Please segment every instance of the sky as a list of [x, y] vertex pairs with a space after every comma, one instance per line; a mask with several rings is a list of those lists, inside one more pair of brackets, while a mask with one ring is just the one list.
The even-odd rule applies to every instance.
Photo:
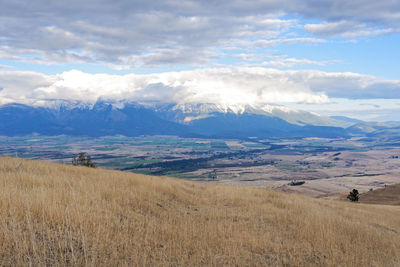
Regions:
[[372, 121], [400, 121], [400, 0], [330, 0], [238, 0], [224, 1], [162, 0], [147, 1], [139, 0], [123, 1], [87, 0], [83, 1], [19, 0], [0, 0], [0, 105], [14, 102], [35, 105], [47, 105], [59, 101], [75, 101], [93, 103], [99, 100], [182, 103], [273, 104], [311, 111], [326, 115], [341, 115]]

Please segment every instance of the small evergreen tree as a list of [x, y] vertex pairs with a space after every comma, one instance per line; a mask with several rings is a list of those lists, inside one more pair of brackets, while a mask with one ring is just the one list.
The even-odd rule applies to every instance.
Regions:
[[355, 202], [357, 202], [359, 199], [359, 194], [358, 190], [354, 189], [349, 193], [349, 195], [347, 197], [350, 201]]
[[77, 166], [85, 166], [95, 168], [95, 166], [91, 159], [91, 156], [87, 155], [84, 154], [86, 153], [80, 152], [78, 156], [74, 156], [72, 160], [72, 165]]

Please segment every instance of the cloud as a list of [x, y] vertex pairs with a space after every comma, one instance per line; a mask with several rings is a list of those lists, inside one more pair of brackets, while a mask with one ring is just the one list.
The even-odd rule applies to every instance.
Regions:
[[375, 108], [380, 108], [381, 106], [376, 104], [368, 103], [362, 103], [359, 105], [366, 106], [367, 106]]
[[253, 41], [238, 41], [238, 44], [248, 47], [253, 47], [257, 48], [274, 46], [282, 44], [286, 44], [307, 43], [311, 43], [309, 44], [318, 43], [325, 43], [326, 41], [322, 39], [316, 38], [304, 37], [300, 37], [302, 38], [287, 38], [267, 39], [260, 39]]
[[296, 109], [303, 109], [323, 115], [330, 116], [336, 116], [340, 115], [370, 121], [398, 121], [400, 114], [400, 107], [397, 105], [398, 99], [356, 99], [332, 98], [329, 105], [313, 105], [293, 104], [289, 104], [289, 107]]
[[307, 24], [304, 26], [305, 30], [313, 34], [317, 35], [326, 36], [330, 36], [341, 35], [350, 31], [354, 28], [359, 26], [353, 22], [347, 21], [341, 21], [337, 22], [332, 22], [328, 23], [328, 22], [317, 24]]
[[367, 24], [371, 26], [387, 28], [386, 27], [395, 25], [399, 25], [400, 17], [400, 6], [397, 1], [387, 0], [378, 1], [370, 0], [357, 0], [349, 1], [345, 0], [317, 1], [308, 0], [304, 1], [301, 1], [301, 4], [288, 6], [288, 9], [307, 18], [319, 19], [325, 21], [330, 22], [351, 21], [360, 24]]
[[[0, 57], [9, 59], [20, 60], [38, 64], [49, 64], [69, 62], [94, 62], [107, 63], [124, 68], [182, 64], [198, 64], [213, 59], [215, 48], [223, 47], [226, 42], [234, 38], [274, 37], [289, 28], [293, 21], [280, 19], [268, 12], [264, 14], [251, 11], [238, 17], [233, 11], [229, 12], [213, 11], [207, 3], [187, 1], [178, 2], [174, 1], [130, 1], [126, 3], [118, 3], [107, 1], [85, 1], [85, 5], [75, 0], [65, 3], [39, 0], [32, 5], [19, 1], [9, 2], [1, 1], [0, 22]], [[220, 8], [225, 9], [227, 5], [223, 4]]]
[[305, 79], [311, 90], [315, 92], [322, 92], [330, 96], [334, 97], [352, 99], [374, 99], [378, 98], [391, 99], [400, 99], [400, 80], [382, 80], [370, 75], [365, 75], [347, 72], [343, 73], [334, 73], [315, 71], [311, 76], [305, 71], [301, 71], [296, 75], [303, 76], [300, 78]]
[[285, 68], [292, 67], [298, 65], [311, 65], [324, 66], [332, 62], [330, 61], [317, 61], [306, 59], [302, 59], [286, 57], [278, 57], [278, 58], [271, 60], [262, 62], [262, 64], [260, 65], [266, 66], [270, 66], [280, 68]]
[[0, 64], [0, 69], [8, 69], [13, 67], [6, 65], [4, 65]]
[[330, 60], [320, 61], [307, 59], [303, 58], [302, 59], [291, 57], [286, 56], [288, 55], [261, 55], [254, 53], [244, 53], [235, 55], [235, 56], [243, 61], [247, 62], [245, 66], [256, 67], [264, 66], [265, 67], [284, 68], [288, 68], [296, 66], [306, 65], [310, 65], [323, 66], [333, 63], [340, 62], [336, 60]]
[[226, 104], [241, 103], [298, 103], [321, 104], [329, 102], [329, 98], [364, 99], [386, 98], [391, 99], [400, 99], [400, 81], [381, 80], [375, 77], [353, 73], [331, 73], [312, 70], [302, 71], [288, 71], [260, 68], [241, 67], [243, 68], [214, 68], [140, 75], [134, 74], [120, 75], [98, 74], [89, 74], [74, 70], [55, 75], [46, 75], [32, 72], [10, 71], [0, 71], [0, 85], [3, 89], [0, 93], [0, 104], [15, 102], [36, 105], [46, 105], [60, 101], [80, 101], [88, 103], [94, 103], [99, 99], [106, 99], [116, 101], [154, 102], [171, 103], [222, 103]]
[[353, 38], [369, 36], [376, 36], [385, 34], [394, 33], [400, 32], [400, 28], [378, 28], [369, 26], [365, 24], [360, 24], [356, 22], [352, 21], [340, 21], [336, 22], [326, 22], [318, 24], [306, 24], [304, 27], [305, 30], [310, 33], [315, 35], [327, 37], [340, 36], [346, 38]]
[[233, 44], [242, 48], [249, 42], [260, 47], [289, 43], [308, 42], [322, 42], [322, 39], [300, 36], [288, 39], [286, 33], [293, 29], [297, 29], [299, 22], [289, 18], [294, 16], [323, 22], [320, 24], [307, 24], [304, 29], [315, 35], [324, 36], [340, 35], [346, 37], [373, 35], [395, 32], [400, 28], [400, 6], [396, 1], [348, 0], [317, 1], [313, 0], [270, 0], [266, 1], [254, 0], [245, 1], [239, 0], [226, 1], [164, 0], [147, 1], [143, 0], [122, 1], [94, 0], [76, 1], [55, 1], [37, 0], [34, 4], [26, 0], [18, 0], [12, 1], [0, 0], [0, 58], [24, 61], [37, 64], [48, 64], [72, 62], [106, 63], [118, 68], [148, 67], [161, 65], [192, 64], [197, 65], [214, 59], [219, 56], [221, 50], [230, 49]]
[[4, 89], [0, 91], [0, 104], [15, 102], [23, 103], [25, 102], [29, 103], [36, 100], [39, 97], [33, 92], [39, 88], [51, 86], [55, 80], [54, 81], [54, 77], [47, 76], [37, 73], [32, 72], [10, 71], [0, 71], [0, 87]]
[[246, 66], [254, 67], [259, 66], [267, 67], [282, 68], [288, 68], [296, 66], [308, 65], [323, 66], [333, 63], [340, 62], [336, 60], [330, 60], [320, 61], [307, 59], [303, 58], [299, 59], [300, 58], [289, 57], [286, 55], [261, 55], [254, 53], [243, 53], [241, 54], [237, 54], [236, 57], [246, 62]]

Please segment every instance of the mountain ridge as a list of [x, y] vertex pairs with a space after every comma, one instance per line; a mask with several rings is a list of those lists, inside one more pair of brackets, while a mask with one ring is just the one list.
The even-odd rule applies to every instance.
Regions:
[[293, 110], [283, 106], [267, 105], [224, 105], [205, 103], [167, 104], [126, 102], [116, 102], [100, 100], [93, 104], [63, 101], [47, 107], [38, 107], [12, 103], [0, 107], [0, 134], [7, 135], [20, 135], [33, 133], [54, 135], [58, 134], [95, 136], [120, 134], [128, 136], [149, 135], [176, 135], [184, 137], [243, 138], [254, 136], [262, 138], [267, 137], [346, 137], [347, 133], [342, 124], [336, 120], [305, 111]]

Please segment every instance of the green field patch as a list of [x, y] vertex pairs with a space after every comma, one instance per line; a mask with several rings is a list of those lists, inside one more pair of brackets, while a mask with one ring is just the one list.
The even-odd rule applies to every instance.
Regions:
[[224, 142], [213, 141], [212, 143], [211, 141], [211, 145], [212, 149], [223, 150], [230, 150], [229, 146]]
[[133, 163], [114, 162], [107, 162], [105, 163], [101, 163], [97, 165], [104, 167], [119, 168], [127, 168], [133, 165], [131, 164]]
[[242, 145], [248, 148], [265, 148], [266, 146], [262, 144], [254, 143], [245, 143]]
[[296, 164], [281, 163], [277, 164], [274, 166], [280, 170], [292, 171], [296, 172], [304, 170], [303, 166], [298, 165]]
[[95, 150], [100, 151], [113, 151], [119, 149], [119, 147], [96, 147]]
[[331, 162], [322, 162], [321, 165], [321, 167], [328, 168], [334, 167], [337, 165]]
[[19, 155], [17, 155], [23, 158], [28, 158], [26, 159], [37, 157], [35, 156], [40, 156], [38, 154], [34, 154], [24, 153]]
[[134, 163], [129, 165], [129, 167], [136, 168], [150, 164], [158, 163], [162, 161], [161, 159], [150, 159], [146, 160], [140, 160]]

